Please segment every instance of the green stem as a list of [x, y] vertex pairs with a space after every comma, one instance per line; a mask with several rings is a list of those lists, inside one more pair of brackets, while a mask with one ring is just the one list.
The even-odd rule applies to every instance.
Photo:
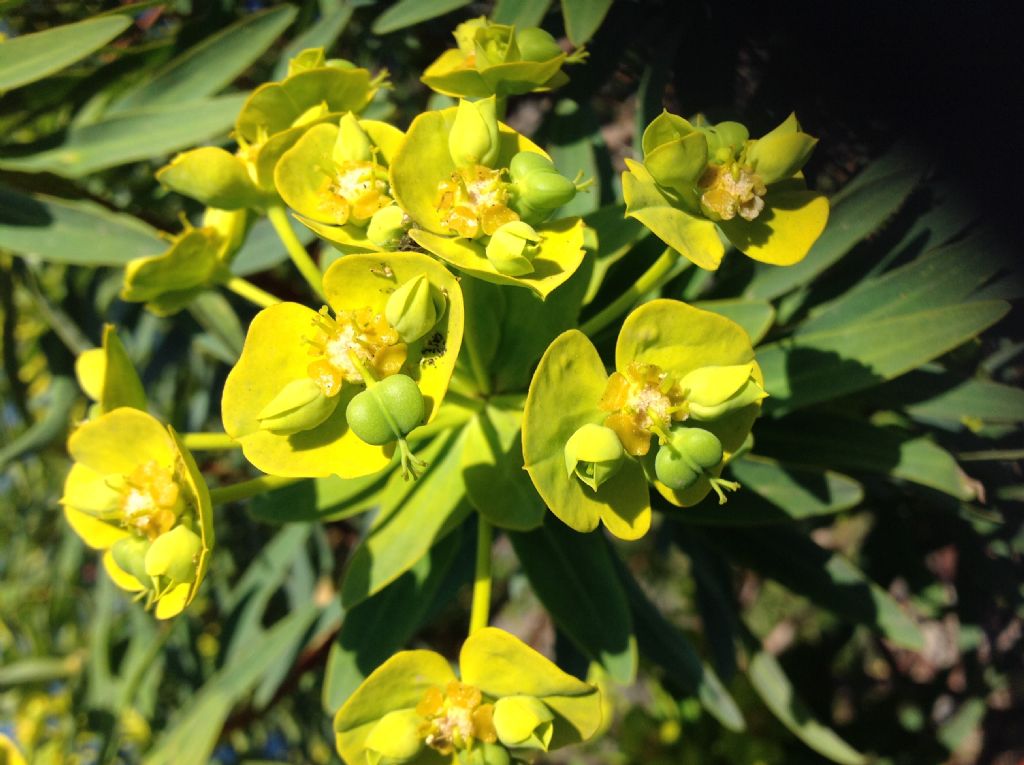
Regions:
[[268, 308], [281, 302], [278, 298], [241, 277], [233, 277], [223, 285], [229, 290], [260, 307], [264, 308]]
[[210, 490], [211, 501], [214, 505], [223, 504], [246, 499], [277, 489], [282, 488], [306, 479], [299, 477], [290, 477], [265, 475], [254, 479], [216, 488]]
[[267, 212], [268, 218], [295, 265], [314, 291], [321, 298], [325, 298], [322, 283], [322, 273], [294, 233], [284, 207], [276, 205], [268, 208]]
[[475, 572], [469, 631], [470, 635], [487, 626], [489, 618], [492, 583], [492, 564], [491, 551], [493, 540], [493, 527], [482, 515], [478, 514], [478, 529]]
[[240, 443], [225, 433], [182, 433], [181, 437], [185, 447], [191, 451], [209, 451], [233, 449], [242, 447]]
[[662, 286], [674, 276], [674, 268], [681, 255], [671, 247], [665, 249], [655, 262], [637, 280], [633, 286], [599, 312], [582, 324], [580, 330], [591, 337], [598, 333], [635, 305], [644, 295]]

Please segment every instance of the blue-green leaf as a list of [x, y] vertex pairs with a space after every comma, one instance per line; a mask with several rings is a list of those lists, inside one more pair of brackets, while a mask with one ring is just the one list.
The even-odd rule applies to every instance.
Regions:
[[373, 34], [381, 35], [390, 33], [443, 15], [468, 5], [472, 0], [399, 0], [375, 19], [372, 25]]

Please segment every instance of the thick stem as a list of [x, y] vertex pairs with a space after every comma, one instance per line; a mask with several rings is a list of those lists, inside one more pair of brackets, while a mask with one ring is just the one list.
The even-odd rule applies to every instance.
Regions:
[[478, 528], [475, 572], [469, 630], [469, 635], [487, 626], [489, 618], [492, 583], [492, 562], [491, 551], [493, 540], [493, 527], [482, 515], [477, 514]]
[[224, 286], [229, 290], [254, 304], [263, 308], [267, 308], [282, 302], [278, 298], [241, 277], [233, 277], [226, 282]]
[[634, 285], [603, 309], [581, 325], [581, 331], [592, 337], [606, 327], [631, 308], [647, 293], [662, 286], [674, 276], [674, 268], [680, 256], [678, 252], [669, 247], [665, 249], [656, 261], [639, 277]]
[[288, 477], [264, 475], [254, 479], [216, 488], [210, 490], [211, 501], [214, 505], [223, 504], [246, 499], [308, 479], [299, 477]]
[[321, 299], [325, 298], [322, 283], [322, 273], [295, 234], [292, 228], [285, 208], [280, 206], [270, 206], [267, 211], [268, 218], [295, 265], [314, 291]]
[[240, 443], [225, 433], [182, 433], [181, 437], [185, 447], [191, 451], [211, 451], [232, 449], [241, 447]]

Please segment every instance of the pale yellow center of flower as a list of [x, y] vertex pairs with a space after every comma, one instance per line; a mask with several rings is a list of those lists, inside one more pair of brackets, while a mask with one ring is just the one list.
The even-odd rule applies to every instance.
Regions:
[[444, 692], [435, 687], [428, 690], [416, 708], [417, 713], [426, 719], [421, 727], [425, 743], [443, 755], [451, 755], [454, 751], [469, 749], [477, 740], [489, 743], [497, 742], [497, 736], [493, 723], [493, 704], [483, 704], [482, 692], [475, 687], [456, 681], [451, 681]]
[[702, 208], [713, 217], [723, 220], [730, 220], [738, 215], [749, 222], [756, 219], [765, 206], [764, 199], [767, 189], [761, 178], [750, 166], [732, 163], [723, 165], [710, 164], [699, 181], [699, 186], [703, 193], [700, 199]]
[[341, 163], [337, 166], [335, 172], [328, 174], [319, 192], [319, 210], [333, 218], [336, 224], [343, 225], [349, 222], [364, 223], [378, 210], [389, 205], [392, 200], [388, 195], [389, 187], [382, 175], [383, 171], [374, 163], [366, 161], [351, 161]]
[[365, 384], [363, 369], [367, 370], [378, 380], [397, 373], [405, 362], [408, 352], [407, 344], [401, 342], [397, 331], [388, 323], [383, 313], [367, 307], [353, 311], [339, 311], [332, 319], [325, 305], [313, 321], [318, 333], [307, 341], [311, 346], [310, 354], [319, 357], [308, 366], [308, 373], [327, 397], [339, 394], [344, 381], [357, 384]]
[[155, 461], [151, 460], [138, 466], [130, 475], [125, 476], [120, 498], [121, 521], [124, 526], [152, 539], [169, 530], [175, 523], [183, 508], [180, 488], [171, 471], [162, 467]]
[[686, 419], [684, 398], [675, 381], [656, 365], [633, 363], [628, 366], [625, 373], [616, 372], [611, 375], [599, 405], [602, 410], [612, 413], [604, 420], [604, 425], [615, 431], [627, 452], [635, 456], [643, 456], [649, 451], [651, 434], [668, 429], [673, 421]]
[[502, 171], [477, 165], [459, 169], [439, 184], [436, 205], [445, 226], [462, 237], [471, 238], [493, 234], [502, 225], [519, 219], [519, 215], [508, 207], [509, 196], [508, 185], [502, 178]]

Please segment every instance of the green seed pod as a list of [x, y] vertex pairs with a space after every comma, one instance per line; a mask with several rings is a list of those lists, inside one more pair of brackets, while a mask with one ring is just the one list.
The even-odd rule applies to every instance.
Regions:
[[692, 486], [706, 471], [718, 465], [724, 456], [720, 440], [711, 432], [698, 428], [683, 428], [672, 430], [670, 442], [659, 449], [655, 459], [655, 473], [658, 480], [672, 490], [684, 490]]
[[574, 473], [580, 480], [595, 491], [618, 472], [625, 460], [625, 453], [618, 435], [610, 428], [594, 424], [587, 424], [580, 427], [568, 440], [564, 448], [565, 463], [568, 476]]
[[512, 157], [509, 166], [509, 171], [513, 180], [517, 181], [536, 171], [540, 171], [557, 172], [552, 161], [543, 155], [530, 151], [521, 151]]
[[515, 186], [518, 193], [518, 197], [531, 207], [548, 211], [552, 211], [572, 201], [577, 192], [575, 184], [570, 180], [556, 171], [535, 170], [516, 182]]
[[500, 148], [500, 141], [496, 113], [496, 100], [494, 96], [474, 102], [460, 100], [453, 125], [450, 131], [448, 140], [449, 152], [456, 166], [460, 167], [477, 165], [492, 166], [497, 158]]
[[422, 422], [425, 414], [425, 403], [421, 392], [415, 382], [407, 375], [397, 374], [388, 377], [359, 393], [351, 399], [346, 410], [347, 421], [354, 434], [370, 445], [385, 445], [403, 437]]
[[745, 126], [738, 122], [726, 121], [713, 125], [698, 125], [697, 129], [706, 135], [709, 153], [717, 158], [721, 156], [731, 159], [738, 156], [749, 137], [749, 132]]
[[396, 205], [390, 205], [377, 211], [371, 218], [366, 231], [368, 240], [381, 247], [390, 248], [396, 246], [406, 234], [408, 218], [401, 208]]
[[509, 765], [513, 762], [509, 753], [502, 745], [495, 743], [487, 743], [478, 741], [474, 745], [472, 750], [462, 755], [459, 761], [467, 765]]
[[385, 714], [370, 731], [365, 742], [368, 764], [373, 765], [399, 765], [415, 758], [423, 748], [424, 743], [420, 728], [424, 719], [413, 709], [403, 709]]
[[151, 544], [145, 556], [145, 573], [151, 577], [165, 576], [175, 583], [192, 582], [196, 575], [196, 562], [202, 546], [200, 537], [184, 525], [180, 525], [156, 538]]
[[143, 583], [148, 581], [145, 565], [146, 554], [150, 546], [149, 540], [141, 537], [131, 536], [119, 540], [112, 546], [111, 551], [114, 560], [121, 569]]
[[434, 327], [446, 311], [447, 303], [445, 296], [421, 274], [401, 285], [388, 299], [385, 309], [385, 318], [396, 330], [403, 341], [407, 343], [412, 343], [424, 336]]
[[547, 751], [553, 734], [553, 714], [547, 706], [535, 697], [522, 695], [501, 698], [495, 703], [493, 717], [494, 726], [501, 743], [508, 747]]
[[334, 411], [338, 402], [338, 396], [326, 396], [319, 385], [312, 378], [305, 377], [288, 383], [281, 390], [256, 416], [261, 428], [278, 434], [289, 435], [314, 428], [324, 422]]
[[487, 258], [498, 272], [511, 276], [521, 276], [534, 272], [533, 261], [540, 237], [534, 228], [524, 221], [512, 221], [501, 226], [492, 236], [485, 250]]
[[564, 52], [554, 37], [545, 30], [534, 27], [531, 27], [516, 31], [516, 40], [522, 60], [540, 62], [547, 61], [560, 55]]

